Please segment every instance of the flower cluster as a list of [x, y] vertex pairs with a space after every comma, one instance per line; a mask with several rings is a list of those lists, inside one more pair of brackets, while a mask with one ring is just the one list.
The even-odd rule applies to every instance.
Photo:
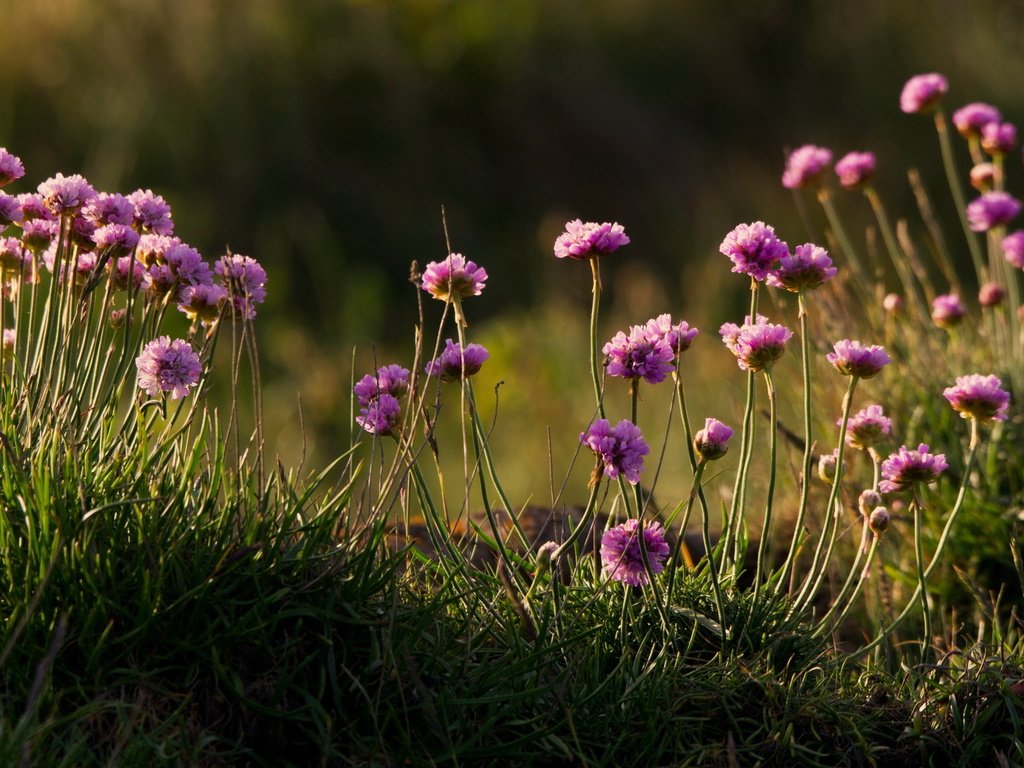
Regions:
[[489, 352], [481, 345], [473, 343], [467, 344], [464, 349], [460, 344], [450, 339], [446, 339], [445, 348], [438, 357], [426, 364], [425, 371], [429, 376], [438, 376], [443, 382], [452, 382], [467, 378], [477, 373], [489, 356]]
[[421, 288], [436, 299], [443, 301], [455, 301], [468, 296], [481, 294], [488, 276], [486, 270], [467, 259], [462, 254], [452, 253], [442, 261], [429, 263], [423, 273], [421, 284]]
[[921, 442], [917, 449], [909, 449], [904, 445], [882, 462], [881, 469], [882, 480], [878, 489], [885, 494], [912, 489], [916, 483], [934, 483], [949, 466], [943, 454], [932, 454], [928, 445]]
[[785, 345], [792, 336], [792, 332], [782, 325], [769, 323], [766, 317], [758, 315], [753, 323], [748, 315], [745, 323], [742, 327], [732, 323], [725, 323], [720, 328], [720, 334], [727, 348], [736, 356], [739, 367], [743, 370], [757, 372], [771, 365], [781, 357], [785, 350]]
[[980, 232], [987, 231], [995, 227], [1004, 225], [1020, 214], [1022, 206], [1021, 202], [1014, 197], [1005, 192], [992, 191], [984, 194], [967, 205], [966, 212], [971, 231]]
[[928, 112], [937, 107], [942, 98], [948, 91], [948, 81], [944, 76], [938, 73], [928, 73], [915, 76], [909, 79], [902, 90], [900, 98], [900, 107], [904, 113], [923, 113]]
[[818, 182], [832, 160], [832, 153], [829, 149], [813, 145], [804, 145], [792, 152], [788, 157], [785, 170], [782, 176], [782, 185], [790, 190], [805, 187]]
[[941, 328], [951, 328], [959, 324], [966, 314], [966, 308], [958, 295], [953, 293], [937, 296], [933, 299], [931, 317], [934, 323]]
[[607, 370], [609, 376], [628, 378], [635, 380], [642, 379], [651, 384], [659, 383], [674, 370], [673, 360], [676, 354], [665, 338], [648, 334], [646, 326], [631, 326], [628, 336], [620, 330], [601, 350], [608, 357]]
[[[885, 415], [882, 406], [873, 404], [866, 407], [850, 417], [847, 424], [846, 443], [853, 448], [864, 450], [868, 450], [882, 441], [891, 433], [891, 420]], [[839, 419], [836, 425], [841, 425], [843, 419]]]
[[873, 152], [849, 152], [834, 165], [834, 170], [842, 187], [849, 189], [854, 189], [864, 185], [873, 177], [876, 165], [876, 158]]
[[256, 260], [246, 255], [229, 254], [220, 258], [214, 266], [213, 271], [220, 278], [230, 300], [231, 307], [236, 318], [248, 321], [256, 316], [255, 306], [263, 302], [267, 296], [265, 286], [267, 279], [266, 272]]
[[728, 449], [728, 442], [734, 433], [733, 429], [716, 419], [708, 417], [705, 422], [705, 426], [694, 435], [693, 442], [694, 449], [702, 462], [706, 462], [716, 460], [724, 456]]
[[758, 221], [750, 224], [741, 224], [728, 233], [720, 247], [720, 252], [730, 258], [734, 265], [731, 272], [749, 274], [754, 280], [763, 281], [767, 275], [776, 269], [781, 259], [789, 253], [788, 244], [778, 239], [773, 228], [763, 222]]
[[982, 423], [990, 421], [1006, 421], [1010, 399], [1010, 393], [1003, 389], [1000, 379], [994, 375], [971, 374], [971, 375], [957, 377], [955, 384], [943, 390], [943, 395], [962, 418], [975, 420]]
[[670, 549], [665, 537], [665, 531], [659, 522], [646, 523], [642, 528], [643, 546], [641, 546], [641, 530], [639, 520], [631, 519], [603, 533], [600, 551], [604, 572], [612, 579], [633, 586], [640, 586], [649, 583], [648, 571], [653, 574], [660, 573], [669, 554]]
[[882, 347], [877, 345], [863, 345], [858, 341], [846, 339], [834, 343], [834, 351], [826, 355], [826, 359], [841, 374], [866, 379], [877, 375], [884, 366], [891, 362], [891, 359]]
[[189, 394], [189, 388], [198, 384], [202, 371], [202, 365], [198, 355], [187, 341], [176, 339], [172, 340], [169, 336], [161, 336], [147, 343], [136, 361], [138, 386], [154, 397], [169, 392], [171, 399], [179, 399]]
[[558, 258], [569, 258], [583, 260], [612, 253], [630, 242], [630, 238], [625, 234], [623, 226], [616, 223], [607, 223], [585, 222], [578, 219], [566, 223], [565, 232], [558, 237], [554, 244], [554, 255]]
[[822, 248], [811, 243], [807, 243], [796, 247], [793, 253], [787, 253], [780, 258], [777, 270], [767, 275], [766, 284], [793, 292], [819, 287], [838, 274], [827, 252]]
[[406, 394], [409, 388], [410, 370], [395, 364], [379, 367], [375, 375], [367, 374], [354, 386], [353, 390], [361, 409], [356, 421], [366, 432], [379, 435], [390, 435], [399, 422], [401, 410], [399, 399]]
[[606, 419], [597, 419], [586, 432], [580, 433], [580, 442], [594, 452], [598, 459], [598, 463], [594, 476], [595, 481], [603, 475], [613, 479], [621, 475], [629, 482], [635, 484], [639, 482], [639, 474], [643, 467], [643, 457], [649, 453], [649, 448], [639, 428], [629, 420], [623, 419], [613, 428]]

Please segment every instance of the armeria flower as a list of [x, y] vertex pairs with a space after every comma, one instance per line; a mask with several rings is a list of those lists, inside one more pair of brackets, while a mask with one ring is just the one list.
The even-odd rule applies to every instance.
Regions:
[[944, 328], [950, 328], [956, 326], [966, 316], [966, 308], [958, 295], [952, 293], [938, 296], [933, 299], [931, 316], [934, 323], [938, 326]]
[[993, 308], [999, 306], [1004, 300], [1006, 293], [1005, 289], [998, 283], [989, 281], [980, 286], [978, 298], [980, 306], [984, 308]]
[[4, 276], [11, 276], [20, 274], [25, 265], [25, 256], [22, 242], [13, 237], [0, 237], [0, 272]]
[[246, 255], [229, 254], [220, 258], [214, 266], [214, 273], [220, 277], [230, 299], [230, 304], [236, 317], [245, 320], [251, 320], [256, 316], [255, 307], [266, 299], [265, 284], [267, 280], [267, 274], [258, 261]]
[[133, 222], [134, 207], [130, 201], [122, 195], [116, 194], [100, 193], [83, 208], [82, 215], [99, 226], [111, 224], [117, 224], [131, 226]]
[[788, 189], [795, 189], [805, 187], [817, 182], [825, 171], [832, 159], [832, 152], [826, 148], [808, 144], [800, 147], [792, 152], [787, 159], [786, 167], [782, 177], [782, 185]]
[[367, 374], [354, 386], [353, 390], [360, 405], [365, 406], [372, 400], [382, 394], [389, 394], [397, 398], [401, 397], [408, 391], [410, 380], [410, 370], [396, 364], [392, 364], [378, 368], [376, 375]]
[[891, 359], [882, 347], [877, 345], [863, 345], [858, 341], [846, 339], [834, 343], [834, 351], [826, 355], [826, 359], [843, 375], [857, 376], [858, 378], [865, 379], [875, 376]]
[[1017, 130], [1014, 124], [1008, 123], [991, 122], [983, 126], [981, 134], [981, 146], [989, 155], [1006, 154], [1012, 151], [1016, 145], [1017, 139]]
[[356, 417], [356, 422], [368, 433], [383, 436], [390, 435], [399, 423], [401, 406], [398, 400], [390, 394], [381, 394], [361, 409], [360, 415]]
[[944, 454], [931, 454], [929, 445], [921, 443], [916, 450], [909, 449], [904, 445], [882, 462], [881, 469], [882, 480], [878, 489], [885, 494], [911, 489], [917, 483], [933, 484], [948, 467]]
[[648, 321], [646, 325], [646, 332], [649, 338], [664, 340], [677, 355], [689, 349], [694, 338], [699, 332], [697, 328], [691, 328], [685, 320], [674, 325], [670, 314], [663, 314]]
[[602, 348], [602, 353], [608, 357], [607, 372], [609, 376], [628, 378], [635, 380], [642, 378], [650, 384], [660, 383], [674, 368], [675, 352], [666, 338], [649, 334], [646, 326], [631, 326], [629, 336], [620, 331]]
[[21, 223], [23, 219], [23, 213], [20, 205], [16, 197], [0, 192], [0, 232], [11, 224], [17, 223]]
[[170, 268], [180, 285], [212, 285], [214, 281], [210, 266], [196, 249], [183, 243], [178, 243], [166, 249], [163, 254], [163, 259]]
[[896, 293], [888, 293], [883, 299], [883, 307], [888, 314], [898, 314], [903, 308], [905, 303], [903, 297]]
[[423, 290], [431, 294], [434, 298], [442, 301], [455, 300], [474, 295], [480, 295], [488, 277], [487, 272], [472, 261], [467, 261], [462, 254], [452, 253], [443, 261], [429, 263], [423, 274], [421, 286]]
[[594, 452], [600, 462], [591, 481], [595, 482], [603, 475], [615, 480], [620, 474], [629, 482], [635, 484], [639, 482], [639, 475], [643, 467], [643, 456], [649, 453], [649, 448], [639, 428], [630, 421], [623, 419], [613, 428], [606, 419], [597, 419], [586, 432], [580, 433], [580, 442]]
[[728, 442], [734, 433], [733, 429], [716, 419], [708, 417], [705, 422], [705, 426], [694, 435], [693, 442], [694, 448], [702, 462], [717, 460], [725, 455], [728, 449]]
[[875, 508], [883, 504], [884, 500], [881, 494], [873, 488], [863, 490], [858, 498], [858, 507], [862, 515], [868, 517]]
[[202, 367], [199, 357], [188, 342], [180, 339], [171, 340], [169, 336], [161, 336], [147, 344], [136, 361], [138, 386], [152, 396], [169, 393], [172, 399], [179, 399], [189, 394], [189, 388], [198, 384], [202, 371]]
[[943, 75], [936, 73], [928, 73], [915, 76], [909, 79], [902, 90], [900, 98], [900, 105], [903, 112], [908, 113], [922, 113], [930, 111], [938, 105], [942, 98], [948, 91], [948, 81]]
[[1016, 217], [1021, 211], [1021, 202], [1008, 193], [993, 191], [984, 194], [967, 205], [966, 211], [970, 229], [976, 232], [982, 232], [1007, 223]]
[[[853, 448], [867, 450], [883, 441], [891, 432], [891, 419], [885, 416], [882, 406], [873, 403], [862, 409], [850, 418], [847, 423], [846, 443]], [[836, 425], [841, 425], [843, 419], [839, 419]]]
[[25, 171], [22, 161], [16, 156], [12, 154], [4, 147], [0, 147], [0, 187], [4, 186], [24, 176]]
[[970, 169], [969, 176], [971, 186], [981, 192], [987, 192], [991, 190], [994, 184], [997, 172], [996, 166], [990, 162], [983, 162], [975, 165]]
[[[837, 447], [831, 454], [820, 454], [817, 469], [817, 473], [820, 479], [825, 483], [832, 484], [835, 482], [839, 451]], [[844, 459], [843, 466], [844, 474], [846, 469], [846, 463]]]
[[115, 290], [127, 290], [131, 287], [132, 292], [137, 291], [145, 282], [146, 270], [144, 266], [131, 256], [123, 256], [108, 263], [112, 272], [111, 281], [111, 287]]
[[987, 124], [1000, 121], [1002, 117], [999, 109], [989, 104], [977, 102], [968, 104], [954, 112], [952, 116], [952, 122], [959, 133], [966, 138], [981, 136], [982, 128]]
[[722, 254], [728, 256], [734, 265], [731, 271], [737, 273], [744, 273], [759, 281], [763, 281], [769, 273], [775, 269], [781, 259], [789, 253], [788, 244], [778, 239], [773, 228], [759, 221], [748, 224], [740, 224], [727, 235], [719, 249]]
[[140, 232], [166, 236], [173, 235], [174, 227], [171, 208], [163, 197], [149, 190], [140, 189], [128, 195], [127, 199], [133, 206], [133, 218], [135, 226]]
[[616, 223], [581, 222], [580, 218], [566, 223], [566, 231], [557, 238], [554, 244], [554, 255], [558, 258], [569, 258], [583, 260], [612, 253], [630, 242], [630, 238], [625, 234], [623, 226]]
[[1024, 230], [1017, 230], [1005, 236], [1002, 242], [1002, 246], [1005, 259], [1012, 265], [1020, 269], [1024, 269]]
[[198, 285], [187, 285], [181, 288], [178, 298], [178, 309], [194, 322], [198, 320], [205, 326], [211, 325], [219, 319], [221, 310], [227, 299], [227, 292], [222, 286], [211, 284], [200, 284]]
[[22, 241], [29, 250], [37, 254], [46, 249], [53, 241], [57, 234], [58, 223], [54, 220], [32, 219], [24, 222], [22, 226]]
[[964, 419], [970, 418], [982, 423], [990, 421], [1006, 421], [1010, 398], [1009, 392], [1003, 389], [1000, 379], [994, 375], [969, 374], [971, 375], [957, 377], [955, 385], [943, 390], [943, 395]]
[[24, 221], [27, 222], [31, 220], [40, 219], [51, 221], [55, 221], [56, 217], [49, 209], [46, 205], [43, 196], [37, 193], [24, 193], [16, 196], [22, 211]]
[[876, 166], [876, 157], [874, 153], [868, 152], [850, 152], [835, 163], [834, 170], [838, 177], [840, 183], [844, 188], [853, 189], [860, 187], [870, 180], [874, 174]]
[[166, 253], [173, 247], [182, 243], [178, 237], [150, 234], [141, 234], [136, 251], [137, 259], [148, 267], [158, 263], [166, 264]]
[[428, 376], [439, 376], [443, 382], [453, 382], [475, 375], [489, 357], [489, 352], [481, 345], [473, 343], [467, 344], [464, 350], [460, 344], [450, 339], [445, 340], [446, 347], [437, 358], [427, 363], [425, 371]]
[[92, 235], [92, 240], [100, 250], [110, 249], [112, 258], [128, 254], [134, 249], [138, 242], [139, 236], [137, 232], [128, 225], [113, 223], [100, 226]]
[[86, 205], [96, 197], [96, 193], [93, 187], [80, 175], [76, 174], [67, 177], [59, 173], [57, 175], [41, 183], [38, 188], [38, 192], [42, 195], [47, 206], [54, 214], [59, 215], [67, 213], [74, 213]]
[[78, 247], [78, 251], [91, 251], [95, 250], [96, 245], [93, 238], [98, 228], [95, 223], [79, 216], [75, 216], [71, 221], [69, 232], [69, 239], [72, 244]]
[[766, 284], [793, 292], [819, 287], [836, 275], [837, 271], [826, 250], [810, 242], [797, 247], [792, 254], [788, 253], [781, 257], [777, 270], [766, 277]]
[[146, 292], [155, 298], [161, 298], [171, 291], [177, 281], [169, 265], [165, 263], [153, 263], [147, 270], [144, 282]]
[[648, 567], [651, 573], [660, 573], [669, 554], [670, 548], [665, 538], [664, 530], [660, 523], [652, 522], [644, 525], [642, 529], [643, 547], [641, 549], [639, 520], [631, 519], [603, 533], [601, 545], [601, 556], [604, 572], [612, 579], [633, 586], [645, 585], [649, 582]]
[[888, 510], [885, 506], [878, 506], [873, 509], [868, 517], [868, 524], [870, 529], [875, 536], [879, 536], [887, 530], [890, 522], [890, 514]]
[[739, 367], [743, 370], [757, 372], [777, 361], [785, 351], [785, 345], [793, 334], [785, 326], [769, 323], [766, 317], [758, 315], [755, 322], [751, 323], [748, 315], [744, 325], [740, 326], [730, 323], [723, 324], [720, 329], [720, 333], [726, 346], [736, 356]]

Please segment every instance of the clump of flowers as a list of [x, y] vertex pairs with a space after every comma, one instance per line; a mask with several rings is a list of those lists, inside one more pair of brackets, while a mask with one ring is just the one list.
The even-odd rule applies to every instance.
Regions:
[[792, 336], [792, 332], [784, 326], [770, 323], [765, 316], [758, 315], [753, 323], [748, 315], [745, 323], [742, 327], [732, 323], [725, 323], [720, 328], [720, 334], [726, 346], [736, 357], [741, 370], [756, 372], [760, 371], [777, 361], [784, 354], [786, 344]]
[[954, 112], [952, 116], [952, 122], [959, 133], [965, 138], [975, 138], [980, 137], [982, 130], [987, 124], [1000, 121], [1002, 117], [1000, 111], [995, 107], [985, 103], [977, 102], [968, 104]]
[[631, 326], [628, 336], [620, 330], [601, 350], [608, 358], [607, 371], [610, 376], [628, 378], [635, 381], [641, 378], [651, 384], [660, 383], [674, 368], [674, 361], [676, 354], [667, 337], [657, 333], [651, 334], [646, 326]]
[[998, 226], [1004, 225], [1019, 215], [1022, 206], [1019, 200], [1005, 192], [993, 191], [984, 194], [967, 205], [966, 213], [970, 227], [974, 232], [983, 232]]
[[456, 301], [462, 298], [481, 294], [488, 276], [486, 270], [466, 258], [462, 254], [452, 253], [442, 261], [429, 263], [423, 273], [421, 287], [436, 299], [443, 301]]
[[646, 524], [642, 527], [643, 548], [640, 541], [641, 530], [639, 520], [631, 519], [603, 533], [601, 545], [601, 556], [604, 572], [612, 579], [633, 586], [640, 586], [649, 583], [648, 568], [650, 573], [656, 574], [662, 571], [670, 550], [663, 527], [657, 521]]
[[792, 152], [788, 157], [785, 170], [782, 176], [782, 185], [788, 189], [795, 189], [804, 187], [818, 182], [832, 160], [832, 153], [829, 149], [809, 144], [800, 147]]
[[891, 362], [891, 359], [882, 347], [877, 345], [864, 345], [857, 341], [846, 339], [834, 343], [834, 351], [826, 355], [826, 359], [841, 374], [866, 379], [877, 375], [884, 366]]
[[180, 339], [172, 339], [168, 336], [161, 336], [147, 343], [136, 361], [138, 386], [154, 397], [168, 392], [173, 400], [188, 396], [190, 388], [198, 384], [202, 371], [202, 365], [198, 355], [187, 341]]
[[694, 435], [693, 442], [694, 449], [700, 458], [701, 462], [708, 462], [722, 458], [728, 450], [728, 442], [734, 433], [733, 429], [717, 419], [708, 417], [705, 422], [705, 426]]
[[855, 189], [867, 183], [874, 175], [876, 164], [876, 156], [870, 152], [850, 152], [835, 163], [834, 170], [842, 187], [849, 189]]
[[390, 435], [399, 423], [401, 412], [401, 407], [397, 398], [392, 395], [384, 393], [376, 397], [361, 409], [360, 415], [356, 417], [357, 424], [365, 431], [371, 434], [382, 436]]
[[148, 189], [144, 190], [140, 189], [128, 195], [127, 200], [133, 205], [133, 221], [136, 228], [143, 233], [165, 236], [173, 236], [174, 228], [171, 208], [164, 198]]
[[625, 234], [623, 226], [616, 223], [607, 223], [585, 222], [578, 219], [566, 223], [565, 232], [556, 238], [554, 245], [554, 255], [558, 258], [569, 258], [581, 260], [609, 254], [630, 243], [630, 238]]
[[931, 316], [934, 323], [941, 328], [951, 328], [959, 324], [966, 314], [966, 308], [958, 295], [952, 293], [938, 296], [933, 299]]
[[741, 224], [728, 233], [720, 247], [720, 252], [730, 258], [734, 265], [731, 271], [750, 275], [755, 280], [762, 281], [776, 269], [781, 259], [789, 253], [788, 245], [777, 237], [773, 228], [760, 220], [749, 224]]
[[917, 483], [934, 483], [949, 466], [943, 454], [932, 454], [928, 445], [922, 443], [915, 449], [909, 449], [904, 445], [882, 462], [881, 469], [882, 480], [878, 489], [885, 494], [912, 489]]
[[452, 382], [467, 378], [477, 373], [489, 356], [489, 352], [481, 345], [473, 343], [467, 344], [465, 349], [458, 343], [446, 338], [445, 348], [438, 357], [426, 364], [425, 371], [429, 376], [438, 376], [443, 382]]
[[623, 419], [613, 428], [606, 419], [596, 419], [586, 432], [580, 433], [580, 442], [594, 452], [599, 460], [592, 479], [592, 484], [604, 476], [614, 479], [621, 475], [630, 483], [635, 484], [639, 482], [639, 475], [643, 467], [643, 457], [649, 453], [649, 448], [639, 428], [629, 420]]
[[265, 286], [267, 279], [266, 272], [256, 260], [248, 256], [236, 254], [227, 254], [217, 261], [213, 270], [221, 279], [229, 298], [229, 303], [236, 317], [243, 320], [251, 320], [256, 316], [255, 306], [263, 302], [267, 296]]
[[902, 111], [906, 113], [921, 113], [928, 112], [938, 106], [942, 98], [948, 91], [948, 80], [942, 75], [938, 73], [927, 73], [911, 77], [904, 86], [900, 98], [900, 106]]
[[[859, 411], [847, 421], [846, 443], [853, 448], [864, 450], [869, 450], [889, 436], [891, 432], [891, 420], [884, 413], [882, 406], [875, 404], [871, 404]], [[836, 425], [841, 425], [843, 419], [839, 419]]]
[[390, 364], [377, 369], [376, 375], [367, 374], [354, 386], [353, 390], [360, 405], [365, 406], [381, 394], [388, 394], [398, 398], [404, 395], [408, 390], [410, 382], [410, 370], [396, 364]]
[[965, 419], [973, 419], [981, 423], [992, 421], [1006, 421], [1011, 394], [1002, 388], [1002, 383], [996, 375], [971, 374], [970, 375], [957, 377], [955, 384], [943, 390], [943, 395], [954, 409]]
[[788, 253], [781, 257], [776, 271], [767, 275], [766, 284], [793, 292], [819, 287], [836, 275], [837, 271], [826, 250], [812, 243], [807, 243], [796, 247], [793, 253]]
[[649, 338], [665, 342], [677, 355], [690, 348], [693, 340], [699, 332], [697, 328], [691, 328], [685, 320], [674, 325], [670, 314], [663, 314], [648, 321], [646, 325], [646, 333]]

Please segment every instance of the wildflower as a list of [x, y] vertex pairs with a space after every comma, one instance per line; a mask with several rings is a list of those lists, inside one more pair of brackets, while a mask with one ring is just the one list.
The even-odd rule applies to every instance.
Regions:
[[0, 237], [0, 277], [13, 276], [19, 275], [25, 267], [25, 257], [22, 244], [17, 238], [11, 237]]
[[[213, 285], [213, 277], [210, 267], [197, 250], [181, 242], [167, 248], [163, 254], [163, 259], [170, 268], [172, 273], [177, 279], [180, 285]], [[245, 266], [237, 270], [240, 276], [245, 277]], [[264, 274], [262, 281], [266, 279]]]
[[17, 196], [18, 203], [21, 207], [24, 223], [32, 220], [41, 219], [55, 222], [56, 218], [46, 205], [43, 196], [37, 193], [24, 193]]
[[148, 268], [144, 278], [144, 283], [146, 292], [155, 298], [161, 298], [171, 291], [174, 286], [176, 281], [170, 266], [165, 263], [154, 263]]
[[0, 187], [4, 186], [24, 176], [25, 171], [21, 160], [16, 156], [12, 154], [4, 147], [0, 147]]
[[948, 81], [943, 75], [936, 73], [929, 73], [915, 76], [909, 79], [901, 92], [900, 105], [903, 112], [908, 113], [922, 113], [930, 111], [937, 106], [943, 96], [948, 90]]
[[792, 254], [788, 253], [781, 257], [777, 270], [766, 277], [766, 285], [782, 288], [792, 292], [819, 287], [838, 273], [826, 250], [811, 243], [797, 246]]
[[121, 224], [113, 223], [100, 226], [92, 235], [92, 239], [98, 248], [110, 250], [113, 257], [129, 254], [138, 243], [139, 235], [131, 227]]
[[211, 325], [219, 319], [221, 310], [227, 299], [227, 292], [221, 285], [213, 285], [199, 284], [183, 286], [178, 297], [178, 309], [194, 322], [198, 320], [205, 326]]
[[120, 308], [111, 311], [109, 317], [109, 323], [111, 328], [116, 330], [124, 326], [127, 316], [127, 310], [124, 308]]
[[137, 291], [145, 281], [146, 268], [131, 256], [123, 256], [110, 263], [112, 272], [111, 281], [111, 287], [115, 290], [128, 290], [130, 285], [132, 292]]
[[143, 389], [152, 397], [169, 392], [172, 399], [179, 399], [189, 394], [189, 388], [198, 384], [202, 370], [202, 366], [199, 357], [187, 341], [161, 336], [148, 343], [136, 360], [138, 386]]
[[1002, 242], [1002, 246], [1005, 259], [1012, 265], [1020, 269], [1024, 269], [1024, 230], [1017, 230], [1005, 236]]
[[1016, 217], [1021, 211], [1021, 203], [1014, 197], [1005, 192], [994, 192], [984, 194], [967, 205], [966, 211], [970, 229], [976, 232], [982, 232], [1007, 223]]
[[817, 183], [832, 159], [832, 153], [829, 149], [808, 144], [800, 147], [792, 152], [787, 159], [786, 167], [782, 177], [782, 185], [788, 189], [795, 189], [805, 187]]
[[[831, 484], [835, 482], [836, 474], [836, 469], [838, 465], [838, 448], [831, 453], [820, 455], [817, 470], [818, 475], [821, 480], [826, 483]], [[844, 460], [843, 465], [844, 472], [846, 468], [846, 463]]]
[[621, 474], [629, 483], [636, 484], [639, 480], [639, 474], [643, 467], [643, 456], [649, 453], [649, 448], [639, 428], [628, 420], [623, 419], [613, 428], [606, 419], [597, 419], [586, 432], [580, 434], [580, 441], [594, 452], [599, 461], [591, 482], [595, 482], [603, 475], [613, 479]]
[[426, 364], [425, 371], [428, 376], [439, 376], [443, 382], [452, 382], [467, 378], [477, 373], [489, 356], [489, 352], [482, 345], [471, 343], [464, 348], [458, 343], [446, 338], [446, 347], [437, 358]]
[[630, 238], [625, 234], [623, 226], [616, 223], [581, 222], [580, 218], [566, 223], [565, 232], [557, 238], [554, 244], [554, 255], [558, 258], [569, 258], [582, 260], [612, 253], [630, 242]]
[[860, 187], [869, 181], [874, 174], [876, 163], [876, 156], [870, 152], [850, 152], [835, 163], [834, 170], [839, 178], [839, 182], [844, 188], [853, 189]]
[[16, 197], [0, 192], [0, 232], [11, 224], [20, 223], [23, 219], [23, 213], [20, 205]]
[[660, 523], [653, 522], [644, 526], [642, 530], [643, 540], [643, 549], [640, 543], [639, 520], [631, 519], [603, 533], [601, 545], [601, 556], [604, 572], [612, 579], [634, 587], [647, 584], [649, 580], [648, 572], [656, 574], [662, 571], [670, 550]]
[[488, 276], [485, 270], [471, 261], [467, 261], [462, 254], [452, 253], [443, 262], [432, 262], [428, 264], [423, 274], [421, 287], [436, 299], [443, 301], [456, 300], [473, 295], [480, 295]]
[[769, 273], [776, 269], [780, 259], [788, 254], [789, 250], [785, 242], [778, 239], [773, 228], [759, 221], [748, 224], [740, 224], [727, 235], [719, 249], [722, 254], [728, 256], [734, 264], [732, 272], [749, 274], [754, 280], [763, 281]]
[[390, 435], [399, 422], [400, 414], [400, 405], [397, 399], [389, 394], [381, 394], [361, 409], [360, 415], [356, 417], [356, 422], [368, 433], [383, 436]]
[[931, 316], [934, 323], [938, 326], [944, 328], [951, 328], [958, 324], [966, 314], [966, 308], [957, 294], [946, 294], [938, 296], [933, 299]]
[[72, 244], [77, 246], [79, 251], [94, 251], [97, 246], [93, 238], [98, 228], [95, 223], [85, 218], [76, 216], [71, 221], [69, 232], [69, 239]]
[[993, 163], [987, 162], [975, 164], [971, 169], [969, 174], [971, 186], [983, 193], [991, 190], [995, 180], [997, 172], [996, 166]]
[[943, 390], [943, 395], [963, 418], [974, 419], [981, 423], [992, 421], [1006, 421], [1010, 395], [1002, 386], [1000, 379], [994, 375], [969, 374], [971, 375], [957, 377], [955, 385]]
[[935, 482], [948, 467], [944, 454], [931, 454], [929, 445], [921, 443], [916, 450], [909, 449], [904, 445], [882, 462], [881, 469], [882, 480], [878, 489], [883, 493], [891, 493], [910, 489], [917, 483], [922, 482], [928, 484]]
[[952, 116], [952, 121], [958, 132], [966, 138], [979, 137], [985, 125], [1000, 121], [1002, 116], [997, 108], [987, 103], [970, 103], [955, 111]]
[[167, 236], [172, 236], [174, 229], [171, 208], [162, 196], [156, 194], [149, 190], [139, 190], [129, 194], [126, 199], [133, 205], [133, 218], [134, 224], [139, 231], [144, 233]]
[[[886, 438], [891, 433], [891, 420], [885, 416], [882, 406], [873, 404], [862, 409], [849, 419], [847, 424], [846, 441], [847, 445], [857, 449], [868, 450]], [[836, 424], [841, 426], [841, 418]]]
[[981, 145], [984, 150], [991, 155], [1006, 154], [1012, 151], [1016, 145], [1017, 137], [1017, 128], [1011, 123], [990, 122], [982, 128], [981, 137]]
[[870, 515], [872, 510], [883, 503], [883, 499], [880, 493], [874, 489], [866, 489], [858, 496], [858, 507], [862, 514], [866, 517]]
[[410, 370], [395, 364], [391, 364], [378, 368], [376, 375], [367, 374], [355, 385], [353, 390], [360, 405], [365, 406], [373, 399], [382, 394], [389, 394], [397, 398], [405, 394], [409, 389]]
[[36, 219], [25, 220], [22, 227], [22, 241], [27, 248], [34, 253], [38, 254], [48, 247], [56, 236], [58, 224], [55, 220]]
[[733, 429], [716, 419], [708, 417], [705, 422], [705, 426], [694, 435], [693, 441], [694, 449], [699, 455], [702, 462], [717, 460], [725, 455], [728, 449], [728, 442], [734, 433]]
[[607, 371], [609, 376], [628, 378], [635, 380], [642, 378], [650, 384], [660, 383], [674, 368], [673, 362], [675, 353], [666, 338], [649, 334], [646, 327], [637, 325], [630, 328], [629, 336], [620, 331], [601, 349], [608, 358]]
[[769, 366], [780, 358], [785, 350], [785, 345], [793, 334], [785, 326], [769, 323], [766, 317], [759, 315], [752, 324], [748, 315], [744, 325], [740, 326], [730, 323], [724, 323], [719, 330], [724, 343], [736, 357], [740, 369], [756, 372]]
[[266, 272], [256, 260], [248, 256], [236, 254], [227, 254], [219, 259], [214, 267], [214, 271], [221, 279], [230, 299], [230, 304], [236, 317], [246, 321], [255, 318], [255, 305], [263, 302], [266, 297], [265, 284], [267, 280]]
[[80, 175], [76, 174], [67, 177], [59, 173], [55, 176], [41, 183], [38, 188], [47, 206], [54, 214], [59, 215], [76, 212], [96, 197], [96, 193], [92, 186]]
[[864, 379], [873, 377], [886, 365], [892, 361], [882, 346], [875, 345], [862, 345], [861, 342], [845, 339], [834, 343], [834, 351], [826, 355], [826, 359], [840, 374], [854, 376]]
[[82, 212], [83, 216], [99, 226], [114, 224], [131, 226], [133, 222], [134, 207], [128, 199], [119, 194], [100, 193], [85, 206]]
[[895, 293], [888, 293], [883, 299], [883, 307], [885, 311], [891, 314], [896, 314], [902, 310], [904, 305], [904, 301], [903, 297]]
[[670, 314], [663, 314], [648, 321], [646, 325], [646, 333], [650, 339], [663, 339], [677, 355], [689, 349], [694, 338], [699, 332], [697, 328], [691, 328], [686, 321], [681, 321], [677, 324], [673, 324]]
[[153, 234], [141, 234], [136, 252], [137, 259], [148, 267], [158, 263], [166, 264], [166, 253], [173, 247], [182, 243], [178, 237]]
[[980, 287], [979, 292], [979, 305], [985, 308], [992, 308], [1001, 304], [1005, 297], [1006, 293], [1005, 289], [1000, 284], [993, 282], [987, 282]]
[[889, 525], [890, 519], [890, 515], [887, 508], [883, 506], [877, 506], [870, 514], [868, 521], [869, 527], [874, 535], [878, 536], [885, 532]]

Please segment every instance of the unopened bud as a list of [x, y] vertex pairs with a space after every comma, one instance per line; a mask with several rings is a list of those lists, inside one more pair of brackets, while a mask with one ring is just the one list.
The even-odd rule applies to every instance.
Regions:
[[126, 318], [127, 310], [123, 308], [114, 310], [110, 313], [110, 324], [113, 329], [117, 329], [123, 326]]
[[881, 535], [888, 528], [890, 520], [890, 515], [887, 509], [883, 506], [877, 506], [870, 514], [868, 521], [869, 527], [876, 536]]
[[873, 489], [866, 489], [860, 494], [858, 502], [861, 513], [865, 516], [869, 516], [872, 510], [884, 503], [881, 494]]

